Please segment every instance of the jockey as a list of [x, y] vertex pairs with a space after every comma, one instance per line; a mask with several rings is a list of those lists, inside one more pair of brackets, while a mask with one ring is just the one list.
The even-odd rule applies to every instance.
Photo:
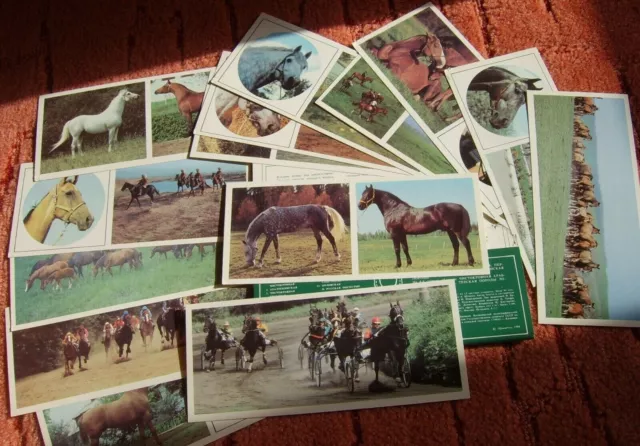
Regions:
[[88, 344], [89, 343], [88, 336], [88, 331], [84, 326], [82, 323], [79, 328], [77, 330], [77, 334], [80, 339]]
[[145, 319], [145, 315], [148, 315], [150, 321], [152, 321], [152, 314], [151, 312], [145, 304], [140, 311], [140, 318], [143, 322]]
[[354, 308], [352, 311], [356, 320], [356, 326], [358, 326], [364, 321], [364, 317], [359, 308], [358, 307], [354, 307]]
[[372, 318], [372, 323], [371, 321], [372, 326], [371, 331], [371, 335], [375, 336], [375, 335], [381, 328], [381, 319], [377, 316]]
[[183, 168], [182, 170], [181, 168], [180, 172], [179, 177], [180, 182], [184, 184], [186, 183], [186, 175]]
[[205, 183], [203, 175], [200, 172], [199, 168], [196, 168], [195, 179], [197, 184], [203, 184]]
[[224, 339], [228, 341], [229, 340], [233, 337], [232, 331], [231, 331], [229, 322], [227, 321], [226, 320], [221, 331], [221, 333]]
[[113, 326], [116, 331], [123, 327], [124, 326], [124, 322], [122, 318], [117, 318], [114, 323]]
[[142, 176], [141, 178], [136, 185], [136, 187], [138, 187], [140, 191], [140, 193], [144, 193], [146, 189], [146, 187], [148, 183], [148, 179], [146, 175], [147, 174], [142, 174]]
[[266, 338], [266, 333], [268, 333], [268, 329], [267, 325], [263, 323], [260, 316], [256, 316], [255, 319], [256, 322], [259, 335], [260, 336], [265, 340], [266, 345], [270, 345], [271, 341]]
[[68, 345], [68, 341], [69, 342], [77, 348], [78, 346], [78, 340], [76, 336], [71, 332], [67, 332], [63, 340], [63, 345]]
[[324, 338], [328, 337], [332, 330], [332, 326], [328, 319], [324, 318], [323, 316], [320, 320], [320, 325], [324, 331]]
[[105, 322], [103, 329], [102, 341], [103, 345], [107, 337], [107, 334], [112, 335], [114, 332], [114, 328], [113, 326], [109, 321]]

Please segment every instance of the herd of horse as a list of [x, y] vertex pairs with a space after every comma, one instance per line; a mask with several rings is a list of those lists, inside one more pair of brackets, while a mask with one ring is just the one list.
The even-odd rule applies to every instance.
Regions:
[[594, 224], [594, 218], [589, 209], [597, 207], [601, 205], [595, 195], [595, 186], [593, 172], [585, 157], [585, 150], [584, 139], [591, 140], [590, 130], [580, 117], [586, 114], [595, 114], [597, 107], [594, 103], [592, 98], [579, 98], [574, 99], [574, 121], [573, 128], [571, 182], [568, 225], [565, 241], [565, 248], [563, 286], [563, 299], [562, 308], [564, 317], [573, 318], [586, 318], [594, 309], [595, 305], [591, 299], [589, 287], [585, 282], [584, 274], [600, 268], [600, 264], [593, 261], [592, 249], [598, 247], [597, 235], [602, 232]]

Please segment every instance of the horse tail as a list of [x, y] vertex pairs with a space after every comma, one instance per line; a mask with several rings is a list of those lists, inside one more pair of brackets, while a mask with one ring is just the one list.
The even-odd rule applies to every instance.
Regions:
[[68, 140], [70, 136], [69, 126], [69, 122], [66, 122], [64, 126], [62, 131], [61, 136], [57, 143], [53, 145], [49, 152], [50, 153], [52, 152], [58, 148]]
[[345, 223], [342, 217], [338, 211], [331, 207], [327, 206], [323, 206], [328, 215], [328, 222], [330, 231], [336, 240], [341, 240], [343, 235], [347, 232], [347, 228]]

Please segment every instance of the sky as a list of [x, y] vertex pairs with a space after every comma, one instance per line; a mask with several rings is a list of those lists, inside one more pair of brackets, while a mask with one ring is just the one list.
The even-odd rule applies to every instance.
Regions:
[[313, 44], [303, 37], [295, 33], [286, 32], [284, 33], [273, 33], [261, 38], [254, 40], [250, 43], [250, 47], [261, 46], [283, 46], [292, 50], [300, 45], [302, 46], [301, 50], [303, 54], [310, 52], [313, 54], [307, 59], [308, 67], [308, 72], [311, 72], [319, 70], [323, 68], [319, 57], [314, 57], [320, 54]]
[[[105, 189], [99, 179], [93, 174], [78, 175], [78, 180], [76, 186], [82, 195], [82, 197], [94, 218], [94, 223], [91, 228], [85, 231], [79, 231], [76, 225], [70, 224], [67, 228], [64, 237], [57, 242], [57, 246], [67, 245], [78, 241], [88, 235], [96, 226], [96, 222], [101, 218], [106, 200], [106, 194]], [[23, 220], [32, 207], [38, 204], [41, 200], [56, 184], [60, 182], [60, 179], [54, 179], [41, 181], [34, 183], [27, 194], [24, 202], [22, 215]], [[65, 225], [61, 220], [55, 219], [45, 240], [45, 243], [53, 243], [57, 240], [64, 229]]]
[[[205, 89], [207, 84], [209, 73], [207, 72], [169, 79], [173, 82], [181, 84], [188, 88], [197, 92], [203, 92]], [[152, 94], [150, 96], [152, 102], [160, 102], [170, 98], [175, 98], [174, 94], [154, 94], [155, 91], [166, 83], [166, 79], [158, 79], [151, 82], [151, 90]]]
[[51, 409], [47, 411], [53, 422], [56, 423], [63, 422], [70, 425], [72, 427], [76, 428], [76, 423], [73, 422], [73, 418], [86, 409], [86, 408], [91, 407], [87, 401], [80, 402], [74, 403], [60, 407]]
[[408, 115], [403, 124], [404, 125], [406, 125], [421, 136], [428, 138], [428, 136], [411, 115]]
[[142, 174], [146, 174], [148, 178], [164, 176], [174, 176], [180, 172], [180, 169], [184, 169], [186, 174], [199, 168], [202, 173], [209, 176], [217, 171], [219, 166], [223, 173], [240, 172], [244, 172], [246, 168], [242, 165], [218, 162], [187, 159], [183, 160], [144, 166], [135, 167], [117, 170], [116, 175], [116, 179], [137, 179], [141, 178]]
[[[601, 203], [603, 213], [600, 237], [603, 243], [606, 260], [606, 271], [608, 282], [609, 315], [611, 319], [640, 320], [640, 301], [637, 290], [637, 278], [638, 268], [637, 253], [640, 249], [640, 220], [638, 215], [637, 196], [634, 179], [637, 174], [632, 161], [624, 101], [620, 99], [594, 99], [598, 109], [595, 115], [595, 148], [598, 165], [593, 177], [600, 189], [600, 194], [597, 198]], [[586, 116], [582, 118], [589, 126], [594, 118]], [[591, 142], [585, 140], [585, 145], [589, 148], [593, 147]]]
[[[467, 178], [460, 179], [444, 179], [437, 181], [427, 181], [421, 182], [409, 181], [361, 183], [356, 185], [356, 199], [358, 203], [366, 186], [373, 184], [374, 188], [390, 192], [397, 196], [410, 205], [416, 207], [424, 207], [442, 202], [451, 202], [463, 205], [469, 213], [472, 224], [477, 223], [475, 201], [471, 179]], [[364, 211], [358, 210], [358, 233], [369, 233], [379, 231], [386, 231], [382, 215], [375, 204]]]

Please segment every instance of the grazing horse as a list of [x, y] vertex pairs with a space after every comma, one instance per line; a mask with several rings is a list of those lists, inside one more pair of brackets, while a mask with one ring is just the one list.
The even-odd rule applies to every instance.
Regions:
[[[145, 313], [141, 322], [140, 323], [140, 333], [143, 343], [143, 344], [146, 351], [147, 347], [152, 345], [153, 336], [155, 329], [153, 322], [150, 318], [148, 313]], [[146, 341], [149, 337], [148, 342]]]
[[[281, 263], [278, 234], [294, 232], [303, 228], [311, 228], [317, 241], [316, 264], [321, 260], [322, 241], [321, 233], [328, 239], [332, 246], [335, 255], [339, 260], [341, 256], [338, 252], [336, 241], [341, 239], [346, 230], [345, 222], [339, 212], [328, 206], [311, 204], [298, 206], [280, 207], [273, 206], [260, 213], [249, 225], [243, 241], [246, 262], [248, 266], [263, 266], [263, 259], [272, 241], [276, 251], [276, 262]], [[259, 261], [255, 263], [258, 249], [257, 240], [264, 232], [266, 239]]]
[[73, 374], [72, 370], [74, 369], [76, 359], [79, 357], [78, 350], [75, 344], [76, 339], [72, 333], [68, 332], [65, 336], [63, 343], [63, 350], [65, 370], [64, 377], [66, 377]]
[[101, 434], [108, 429], [118, 429], [124, 432], [128, 432], [137, 426], [142, 444], [146, 444], [145, 439], [145, 428], [148, 428], [157, 444], [162, 445], [160, 439], [152, 421], [153, 415], [148, 398], [148, 388], [144, 387], [126, 392], [118, 399], [89, 409], [74, 418], [77, 424], [83, 444], [90, 440], [92, 446], [99, 446]]
[[54, 290], [60, 290], [63, 278], [68, 280], [68, 289], [71, 289], [73, 281], [76, 277], [74, 268], [65, 268], [53, 272], [46, 278], [43, 285], [45, 288], [50, 283], [55, 281], [55, 285]]
[[497, 66], [487, 68], [483, 70], [474, 77], [468, 87], [468, 91], [485, 91], [489, 93], [490, 99], [491, 117], [489, 121], [492, 127], [496, 129], [502, 129], [508, 127], [512, 122], [521, 106], [525, 104], [527, 91], [532, 90], [542, 90], [542, 87], [537, 87], [535, 84], [541, 80], [538, 78], [525, 78], [517, 75], [508, 70]]
[[171, 343], [171, 347], [174, 347], [174, 338], [179, 346], [183, 342], [185, 333], [184, 334], [185, 322], [185, 311], [181, 309], [169, 308], [165, 314], [159, 315], [156, 322], [161, 336], [161, 341], [163, 345], [165, 340]]
[[74, 253], [68, 262], [69, 267], [73, 268], [80, 277], [84, 277], [83, 274], [83, 266], [94, 264], [103, 256], [105, 251], [91, 251], [89, 252], [84, 252]]
[[196, 92], [178, 83], [172, 83], [169, 78], [166, 83], [155, 91], [155, 94], [172, 94], [175, 96], [178, 108], [179, 111], [186, 120], [190, 134], [192, 131], [194, 126], [192, 116], [193, 113], [198, 113], [201, 109], [204, 96], [204, 92]]
[[216, 351], [220, 349], [221, 355], [220, 361], [223, 366], [225, 364], [224, 357], [225, 351], [236, 345], [235, 339], [231, 338], [227, 340], [223, 337], [221, 332], [218, 330], [216, 322], [211, 317], [207, 317], [205, 320], [204, 332], [206, 332], [207, 336], [205, 340], [206, 351], [209, 355], [209, 364], [206, 371], [215, 370], [215, 361]]
[[52, 264], [44, 266], [32, 273], [26, 281], [25, 292], [29, 291], [33, 285], [36, 280], [40, 280], [41, 285], [40, 286], [41, 290], [44, 290], [47, 284], [47, 280], [51, 275], [57, 271], [67, 269], [69, 265], [64, 261], [58, 261]]
[[97, 134], [108, 131], [108, 152], [111, 152], [113, 145], [117, 142], [119, 129], [122, 124], [122, 119], [125, 103], [130, 101], [139, 97], [139, 95], [131, 92], [125, 88], [120, 90], [116, 96], [105, 110], [99, 114], [95, 115], [79, 115], [65, 123], [59, 141], [49, 150], [49, 154], [57, 149], [71, 137], [72, 138], [71, 149], [72, 158], [75, 158], [76, 147], [82, 156], [82, 133]]
[[131, 195], [131, 199], [126, 209], [128, 210], [134, 199], [138, 204], [140, 208], [141, 206], [138, 197], [145, 195], [149, 196], [150, 200], [150, 206], [152, 206], [154, 201], [154, 195], [160, 195], [160, 193], [154, 185], [149, 184], [143, 188], [145, 189], [140, 191], [141, 187], [130, 183], [126, 181], [121, 188], [121, 191], [129, 190]]
[[384, 360], [387, 353], [396, 360], [398, 367], [393, 370], [394, 374], [393, 379], [399, 380], [403, 374], [398, 370], [404, 366], [406, 350], [409, 346], [408, 335], [408, 330], [404, 324], [403, 310], [398, 300], [395, 306], [389, 302], [390, 308], [389, 316], [391, 323], [380, 330], [376, 334], [369, 343], [371, 350], [370, 358], [374, 365], [376, 377], [374, 381], [378, 382], [379, 366], [379, 362]]
[[118, 354], [119, 358], [122, 358], [124, 346], [125, 344], [127, 347], [125, 357], [125, 359], [128, 359], [128, 356], [131, 352], [130, 346], [133, 338], [133, 330], [131, 326], [131, 316], [127, 315], [124, 321], [124, 325], [118, 329], [115, 335], [115, 339], [118, 346]]
[[[256, 319], [250, 316], [245, 316], [243, 324], [242, 332], [244, 336], [240, 343], [243, 348], [242, 353], [244, 360], [245, 349], [249, 354], [249, 359], [244, 361], [247, 366], [247, 371], [249, 374], [252, 370], [253, 360], [255, 355], [258, 350], [262, 350], [263, 362], [265, 365], [268, 363], [265, 351], [267, 345], [265, 337], [261, 335]], [[271, 340], [271, 344], [275, 344], [275, 340]]]
[[440, 203], [423, 208], [414, 208], [390, 192], [375, 189], [370, 184], [363, 192], [358, 206], [359, 210], [365, 210], [372, 204], [376, 204], [383, 216], [386, 229], [391, 236], [396, 256], [396, 268], [401, 267], [400, 246], [403, 248], [408, 266], [412, 264], [407, 241], [407, 235], [427, 234], [439, 230], [447, 232], [450, 238], [454, 251], [452, 266], [458, 265], [460, 241], [467, 251], [468, 263], [471, 267], [475, 263], [468, 235], [471, 230], [470, 217], [468, 212], [462, 205], [454, 203]]
[[243, 86], [253, 94], [258, 95], [258, 89], [276, 81], [286, 90], [291, 90], [300, 84], [302, 75], [308, 68], [308, 60], [312, 53], [303, 54], [301, 45], [292, 50], [288, 48], [269, 46], [250, 46], [243, 50], [238, 63], [238, 72]]
[[55, 219], [61, 220], [65, 225], [72, 224], [76, 225], [79, 231], [85, 231], [91, 227], [94, 221], [94, 218], [83, 199], [82, 195], [76, 186], [78, 179], [77, 175], [71, 180], [63, 178], [53, 187], [49, 191], [40, 201], [37, 205], [28, 211], [27, 215], [23, 218], [23, 223], [26, 230], [32, 238], [40, 243], [44, 243], [52, 224]]

